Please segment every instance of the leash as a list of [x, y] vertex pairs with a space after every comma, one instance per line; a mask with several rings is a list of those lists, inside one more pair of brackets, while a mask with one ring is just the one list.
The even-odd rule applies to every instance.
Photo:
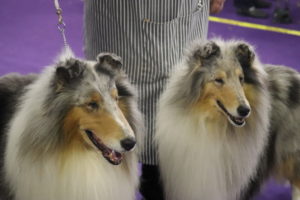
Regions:
[[54, 0], [54, 4], [56, 11], [57, 17], [58, 15], [58, 20], [57, 27], [60, 32], [62, 35], [64, 46], [67, 50], [69, 47], [69, 46], [66, 39], [65, 32], [66, 25], [64, 21], [63, 22], [62, 9], [60, 7], [58, 0]]

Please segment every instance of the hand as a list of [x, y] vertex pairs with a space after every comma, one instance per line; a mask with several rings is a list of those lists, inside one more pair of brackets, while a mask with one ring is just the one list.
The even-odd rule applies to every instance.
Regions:
[[225, 1], [226, 0], [210, 0], [210, 14], [216, 14], [220, 12], [223, 8]]

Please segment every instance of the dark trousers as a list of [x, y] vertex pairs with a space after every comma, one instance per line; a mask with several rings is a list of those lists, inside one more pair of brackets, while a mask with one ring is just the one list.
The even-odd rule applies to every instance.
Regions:
[[234, 6], [238, 8], [250, 8], [250, 7], [254, 6], [254, 0], [234, 0]]
[[142, 174], [140, 180], [140, 192], [141, 194], [144, 198], [144, 200], [164, 200], [163, 188], [162, 187], [159, 170], [158, 166], [150, 165], [142, 165]]

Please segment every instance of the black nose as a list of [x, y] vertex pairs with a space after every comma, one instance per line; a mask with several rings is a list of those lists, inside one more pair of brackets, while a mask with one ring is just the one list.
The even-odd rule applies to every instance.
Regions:
[[121, 145], [124, 149], [128, 151], [130, 150], [135, 146], [136, 142], [133, 138], [125, 138], [127, 139], [123, 139], [121, 142]]
[[245, 105], [242, 105], [238, 107], [237, 110], [238, 114], [242, 117], [246, 117], [249, 113], [250, 112], [250, 108], [249, 107]]

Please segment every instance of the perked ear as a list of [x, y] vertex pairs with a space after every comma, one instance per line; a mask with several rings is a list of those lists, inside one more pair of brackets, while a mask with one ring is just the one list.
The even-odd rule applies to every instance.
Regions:
[[248, 44], [244, 43], [239, 43], [241, 44], [238, 44], [235, 50], [235, 54], [240, 64], [243, 68], [249, 68], [251, 67], [255, 57], [255, 55]]
[[85, 69], [83, 64], [80, 61], [73, 58], [71, 58], [66, 61], [67, 62], [59, 63], [56, 69], [56, 80], [57, 80], [59, 84], [69, 84], [76, 80], [81, 79], [83, 75], [84, 69]]
[[101, 66], [102, 66], [109, 69], [116, 70], [120, 69], [122, 65], [122, 62], [121, 57], [117, 56], [117, 55], [112, 53], [104, 52], [105, 53], [101, 53], [97, 56], [97, 60]]
[[217, 57], [220, 55], [220, 48], [215, 42], [211, 41], [209, 41], [209, 42], [199, 48], [194, 52], [193, 57], [196, 59], [200, 59], [201, 61], [206, 60], [208, 60], [212, 58]]

